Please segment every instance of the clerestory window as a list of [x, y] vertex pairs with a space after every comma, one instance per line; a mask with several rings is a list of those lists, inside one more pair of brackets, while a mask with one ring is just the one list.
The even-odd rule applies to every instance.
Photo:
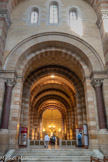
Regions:
[[74, 23], [77, 19], [77, 13], [76, 8], [75, 10], [74, 8], [70, 10], [69, 13], [69, 22], [70, 24]]
[[52, 2], [50, 5], [50, 18], [49, 23], [52, 24], [58, 24], [59, 19], [58, 12], [58, 3], [56, 2]]
[[39, 17], [39, 13], [38, 8], [33, 8], [31, 12], [30, 23], [33, 24], [37, 24], [38, 22]]
[[77, 9], [75, 8], [71, 8], [69, 12], [69, 23], [72, 31], [77, 34], [81, 36], [83, 35], [83, 26], [82, 22], [81, 15], [79, 15]]

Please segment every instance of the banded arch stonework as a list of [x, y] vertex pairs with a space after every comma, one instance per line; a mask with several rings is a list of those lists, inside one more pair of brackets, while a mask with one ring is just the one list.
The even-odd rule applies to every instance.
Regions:
[[[65, 118], [71, 116], [70, 120], [74, 115], [74, 121], [77, 117], [77, 121], [73, 122], [73, 125], [77, 124], [82, 125], [83, 121], [87, 122], [89, 130], [90, 148], [99, 148], [102, 150], [108, 150], [108, 141], [107, 143], [108, 136], [108, 132], [100, 132], [96, 102], [95, 92], [91, 84], [92, 80], [99, 82], [104, 79], [103, 86], [106, 110], [106, 116], [108, 116], [108, 112], [107, 93], [108, 82], [107, 75], [104, 69], [108, 69], [108, 66], [105, 66], [98, 53], [93, 49], [91, 45], [86, 42], [82, 39], [73, 35], [60, 32], [54, 32], [40, 33], [36, 35], [29, 37], [18, 44], [10, 52], [6, 60], [4, 57], [4, 51], [7, 32], [11, 24], [11, 20], [10, 16], [12, 12], [19, 3], [23, 3], [23, 0], [0, 0], [0, 22], [1, 26], [0, 43], [0, 68], [2, 69], [0, 75], [0, 112], [2, 111], [2, 106], [5, 86], [3, 85], [8, 78], [16, 80], [16, 84], [13, 89], [11, 106], [10, 110], [9, 132], [10, 132], [9, 148], [18, 148], [18, 140], [19, 124], [26, 125], [29, 119], [27, 115], [31, 113], [30, 123], [31, 127], [34, 126], [32, 122], [34, 119], [37, 112], [35, 110], [34, 113], [29, 110], [34, 110], [36, 105], [35, 100], [38, 94], [39, 108], [39, 115], [41, 116], [43, 111], [49, 106], [48, 100], [45, 99], [45, 95], [50, 95], [52, 91], [55, 96], [56, 104], [55, 104], [58, 109], [65, 117]], [[37, 69], [44, 66], [49, 65], [48, 61], [54, 66], [56, 61], [56, 66], [60, 65], [61, 67], [63, 66], [71, 71], [72, 75], [71, 76], [69, 71], [68, 73], [70, 77], [66, 77], [66, 72], [63, 76], [63, 71], [59, 69], [57, 74], [61, 77], [63, 77], [72, 83], [73, 87], [73, 94], [76, 92], [76, 95], [72, 98], [72, 102], [68, 101], [68, 97], [64, 94], [65, 90], [64, 91], [56, 90], [56, 92], [50, 89], [47, 93], [43, 90], [43, 98], [44, 102], [47, 106], [45, 108], [44, 104], [41, 104], [41, 99], [42, 95], [36, 92], [34, 87], [32, 100], [29, 95], [30, 93], [30, 85], [31, 87], [36, 80], [37, 82], [39, 78], [38, 74], [40, 74], [38, 70], [37, 73], [32, 73]], [[103, 44], [103, 48], [105, 57], [106, 65], [108, 65], [108, 37], [104, 30], [103, 23], [103, 14], [107, 12], [108, 8], [108, 1], [106, 0], [102, 1], [98, 0], [84, 0], [89, 3], [95, 11], [97, 16], [97, 24], [100, 30], [102, 40]], [[72, 109], [72, 111], [69, 111], [66, 115], [65, 110], [66, 106], [60, 97], [57, 98], [58, 95], [66, 99], [66, 101]], [[44, 70], [43, 70], [40, 77], [45, 77]], [[69, 88], [69, 84], [63, 84], [64, 86]], [[76, 96], [76, 106], [73, 101]], [[30, 108], [29, 106], [30, 102], [29, 101], [33, 101]], [[106, 140], [103, 144], [103, 137]], [[49, 85], [47, 83], [42, 86]], [[41, 86], [39, 84], [39, 89]], [[36, 119], [38, 124], [38, 119]]]
[[[10, 53], [5, 62], [3, 68], [4, 70], [8, 69], [17, 71], [17, 67], [19, 67], [20, 62], [23, 61], [21, 57], [20, 56], [24, 57], [23, 58], [28, 56], [32, 58], [35, 54], [36, 56], [35, 49], [37, 53], [37, 54], [41, 52], [43, 51], [44, 53], [44, 46], [47, 50], [50, 46], [54, 52], [54, 48], [63, 49], [62, 52], [63, 54], [65, 50], [67, 53], [69, 50], [69, 54], [72, 55], [73, 52], [73, 55], [78, 56], [78, 60], [81, 59], [89, 68], [90, 72], [95, 71], [101, 70], [104, 71], [104, 65], [100, 57], [96, 51], [86, 42], [78, 37], [63, 33], [49, 32], [51, 33], [43, 33], [32, 36], [19, 43]], [[75, 53], [75, 50], [77, 50], [77, 53]], [[32, 56], [30, 56], [29, 55], [29, 54], [31, 55], [32, 52]], [[14, 60], [14, 56], [15, 54], [15, 58]], [[97, 64], [94, 63], [98, 62], [97, 63]], [[60, 41], [63, 40], [65, 41]], [[41, 43], [42, 41], [42, 45]], [[45, 45], [44, 43], [45, 41]], [[52, 41], [52, 45], [51, 43]], [[70, 52], [71, 50], [71, 54]], [[12, 65], [11, 63], [12, 61]], [[79, 48], [76, 48], [77, 47]], [[39, 52], [38, 51], [39, 49]]]
[[[72, 82], [76, 85], [77, 85], [76, 89], [80, 92], [82, 91], [82, 99], [78, 93], [77, 95], [77, 102], [82, 104], [83, 106], [81, 107], [85, 107], [84, 102], [84, 95], [86, 98], [86, 110], [83, 110], [83, 118], [85, 115], [85, 111], [87, 115], [86, 117], [89, 128], [90, 142], [90, 147], [97, 148], [98, 148], [98, 139], [97, 134], [98, 130], [97, 128], [98, 122], [96, 112], [96, 108], [95, 103], [93, 98], [94, 94], [93, 87], [92, 89], [90, 75], [95, 74], [94, 72], [98, 72], [97, 73], [94, 77], [98, 74], [99, 78], [103, 78], [103, 75], [99, 75], [98, 71], [99, 72], [103, 74], [104, 68], [104, 66], [99, 56], [93, 48], [88, 44], [82, 40], [74, 36], [67, 35], [63, 33], [43, 33], [29, 38], [18, 44], [10, 53], [3, 66], [4, 71], [5, 71], [9, 70], [13, 75], [15, 71], [16, 72], [17, 78], [17, 83], [13, 90], [13, 94], [12, 98], [10, 122], [9, 126], [10, 134], [10, 148], [14, 148], [17, 147], [17, 139], [12, 137], [14, 136], [16, 137], [17, 132], [16, 128], [18, 124], [19, 122], [20, 124], [20, 118], [24, 121], [28, 121], [28, 116], [24, 115], [29, 113], [29, 107], [28, 109], [29, 101], [29, 93], [27, 93], [27, 91], [26, 87], [29, 88], [31, 83], [34, 81], [32, 77], [31, 76], [31, 80], [28, 79], [28, 83], [26, 82], [26, 78], [28, 77], [31, 72], [39, 67], [44, 66], [44, 62], [41, 61], [43, 60], [47, 60], [45, 64], [49, 64], [47, 58], [53, 57], [54, 58], [60, 57], [60, 60], [62, 60], [65, 67], [69, 68], [72, 72], [73, 70], [83, 82], [84, 89], [83, 90], [81, 84], [79, 84], [79, 80], [75, 79], [74, 79], [76, 83]], [[17, 107], [17, 116], [16, 118], [16, 113], [13, 113]], [[12, 120], [16, 120], [13, 126]], [[24, 84], [23, 83], [25, 82], [25, 90], [23, 88]], [[65, 64], [65, 63], [67, 59], [68, 64]], [[23, 94], [24, 90], [25, 92], [25, 97]], [[78, 69], [77, 71], [75, 67], [79, 68]], [[61, 62], [57, 62], [58, 65]], [[78, 107], [76, 104], [76, 108], [78, 109]], [[32, 121], [34, 117], [32, 116], [33, 118], [30, 120]], [[79, 115], [79, 120], [81, 119], [82, 120]], [[51, 64], [54, 63], [52, 60]], [[21, 113], [22, 111], [21, 116], [20, 115], [20, 111]], [[13, 129], [14, 125], [15, 127], [13, 131]], [[73, 68], [72, 66], [73, 63]]]
[[[3, 36], [2, 42], [3, 48], [1, 49], [0, 60], [0, 67], [2, 67], [3, 61], [3, 54], [5, 43], [7, 33], [8, 29], [9, 26], [11, 21], [10, 18], [9, 14], [13, 11], [14, 8], [15, 10], [15, 6], [16, 8], [18, 4], [22, 2], [23, 4], [23, 1], [19, 0], [2, 0], [0, 3], [0, 10], [1, 8], [3, 12], [2, 13], [2, 18], [0, 20], [4, 25], [2, 27], [2, 35], [0, 35], [1, 39]], [[103, 20], [102, 18], [103, 14], [107, 14], [107, 4], [108, 4], [107, 0], [102, 1], [98, 0], [85, 0], [85, 2], [88, 2], [94, 9], [97, 15], [97, 21], [98, 19], [97, 23], [100, 29], [101, 37], [102, 37], [103, 47], [105, 58], [107, 68], [108, 70], [108, 61], [107, 57], [108, 53], [107, 40], [107, 35], [104, 31], [103, 26]], [[3, 29], [4, 27], [5, 29], [5, 30]]]

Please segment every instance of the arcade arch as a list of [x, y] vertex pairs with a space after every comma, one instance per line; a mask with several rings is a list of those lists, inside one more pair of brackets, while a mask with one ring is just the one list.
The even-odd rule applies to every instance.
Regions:
[[[95, 147], [98, 147], [97, 131], [98, 131], [97, 127], [98, 123], [95, 106], [95, 103], [93, 99], [94, 94], [93, 89], [91, 85], [91, 81], [90, 76], [94, 71], [104, 71], [104, 66], [99, 56], [93, 48], [88, 44], [82, 40], [74, 36], [67, 35], [62, 33], [43, 33], [29, 38], [25, 40], [16, 46], [10, 53], [4, 64], [4, 70], [16, 71], [17, 79], [17, 83], [13, 90], [13, 97], [16, 93], [16, 90], [19, 98], [13, 98], [11, 107], [16, 107], [16, 99], [18, 104], [17, 106], [18, 110], [17, 123], [16, 121], [17, 126], [28, 127], [29, 129], [29, 138], [32, 139], [32, 131], [34, 135], [35, 134], [33, 138], [38, 139], [40, 138], [40, 134], [41, 129], [40, 125], [42, 122], [42, 114], [50, 108], [59, 110], [61, 114], [62, 118], [62, 139], [75, 139], [75, 128], [80, 127], [80, 128], [86, 123], [89, 127], [89, 131], [90, 145], [95, 145]], [[17, 139], [11, 144], [11, 138], [13, 137], [13, 133], [14, 132], [10, 131], [10, 147], [17, 145]], [[11, 116], [10, 120], [14, 119], [14, 114], [11, 108]], [[9, 126], [10, 130], [11, 130], [13, 126], [13, 122], [11, 122]], [[97, 62], [97, 64], [94, 63]], [[92, 142], [95, 141], [95, 143]]]

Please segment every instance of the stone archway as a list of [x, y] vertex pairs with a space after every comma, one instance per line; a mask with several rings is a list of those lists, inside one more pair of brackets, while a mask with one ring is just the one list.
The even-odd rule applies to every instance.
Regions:
[[[98, 144], [97, 133], [99, 125], [98, 124], [96, 107], [94, 99], [94, 93], [93, 89], [91, 85], [91, 80], [90, 76], [97, 78], [97, 73], [101, 80], [104, 77], [100, 75], [104, 70], [104, 66], [99, 56], [93, 48], [88, 44], [82, 40], [76, 37], [61, 33], [43, 33], [38, 35], [30, 37], [17, 45], [10, 53], [10, 54], [6, 60], [3, 67], [5, 71], [10, 70], [6, 73], [11, 73], [10, 78], [16, 75], [16, 79], [17, 83], [14, 88], [13, 91], [11, 107], [9, 128], [10, 132], [10, 148], [18, 147], [18, 133], [19, 125], [27, 126], [28, 124], [32, 124], [32, 122], [29, 123], [28, 119], [28, 115], [33, 109], [34, 113], [38, 113], [34, 110], [35, 106], [40, 109], [39, 110], [41, 116], [44, 108], [48, 108], [42, 105], [42, 104], [50, 99], [57, 102], [53, 105], [58, 107], [62, 111], [60, 104], [64, 107], [73, 108], [66, 115], [71, 115], [71, 117], [68, 116], [67, 119], [69, 119], [68, 123], [73, 118], [73, 126], [75, 129], [75, 124], [82, 126], [83, 123], [87, 123], [89, 127], [89, 131], [90, 147], [98, 148]], [[48, 84], [48, 77], [52, 74], [53, 72], [58, 80], [55, 83], [53, 82], [54, 87], [53, 90], [49, 87], [44, 88], [44, 86], [52, 85], [50, 81]], [[38, 86], [43, 88], [42, 92], [36, 91], [37, 83], [40, 79]], [[73, 93], [69, 101], [66, 96], [70, 96], [67, 89]], [[33, 122], [35, 115], [34, 117], [33, 112], [30, 117]], [[46, 84], [40, 83], [42, 78]], [[32, 98], [29, 94], [33, 94]], [[54, 94], [51, 97], [51, 92]], [[39, 96], [38, 100], [35, 99]], [[40, 104], [36, 105], [39, 101]], [[44, 80], [46, 76], [47, 80]], [[65, 88], [63, 91], [63, 85]], [[66, 89], [66, 95], [64, 94]], [[29, 104], [32, 100], [31, 105]], [[43, 96], [41, 94], [43, 91]], [[57, 85], [54, 84], [57, 82]], [[97, 72], [95, 75], [95, 71]]]
[[[24, 83], [23, 93], [22, 106], [22, 116], [24, 116], [21, 121], [22, 125], [27, 127], [29, 122], [28, 120], [29, 118], [35, 118], [37, 112], [38, 115], [38, 111], [43, 113], [43, 111], [46, 107], [44, 102], [48, 100], [52, 101], [55, 100], [60, 102], [66, 110], [66, 114], [70, 116], [69, 112], [72, 113], [71, 117], [71, 119], [73, 115], [73, 121], [76, 126], [77, 127], [82, 128], [84, 123], [86, 123], [86, 118], [85, 99], [83, 86], [80, 79], [73, 73], [68, 69], [65, 68], [61, 66], [53, 65], [48, 65], [50, 66], [45, 66], [38, 69], [30, 74], [27, 78]], [[30, 108], [30, 112], [35, 115], [30, 116], [26, 113], [24, 112], [27, 112], [28, 107]], [[33, 121], [30, 126], [30, 132], [32, 132], [33, 126]], [[53, 106], [57, 107], [61, 110], [61, 106], [57, 106], [56, 102]], [[73, 131], [74, 137], [75, 139], [75, 125], [73, 127]], [[50, 77], [52, 73], [55, 76], [53, 80]], [[49, 101], [49, 106], [52, 106], [52, 102], [51, 101], [51, 105]], [[67, 117], [70, 121], [71, 120], [69, 116]], [[77, 118], [75, 121], [75, 113]], [[29, 95], [30, 97], [31, 95], [31, 101], [30, 99]], [[31, 103], [30, 107], [29, 103]], [[37, 109], [41, 109], [41, 111], [39, 110]], [[38, 129], [37, 127], [36, 125], [36, 129]], [[76, 102], [77, 99], [77, 104]], [[72, 120], [71, 123], [72, 125]], [[70, 133], [69, 136], [70, 138]]]
[[[57, 49], [63, 53], [67, 53], [68, 51], [69, 55], [73, 55], [73, 57], [77, 58], [83, 61], [89, 69], [90, 72], [95, 71], [99, 71], [99, 70], [103, 71], [104, 69], [104, 65], [100, 57], [93, 47], [83, 40], [75, 36], [63, 33], [57, 32], [51, 32], [49, 33], [41, 33], [30, 37], [26, 39], [21, 42], [16, 46], [15, 46], [9, 54], [4, 63], [3, 69], [5, 70], [7, 69], [12, 70], [16, 70], [17, 72], [17, 67], [18, 69], [20, 64], [21, 66], [21, 62], [25, 60], [27, 57], [27, 60], [41, 52], [50, 51], [50, 50], [55, 51], [55, 49]], [[97, 64], [94, 63], [98, 62], [97, 63]], [[35, 52], [36, 49], [36, 54]], [[15, 58], [14, 56], [15, 53]], [[26, 61], [25, 63], [26, 64]]]

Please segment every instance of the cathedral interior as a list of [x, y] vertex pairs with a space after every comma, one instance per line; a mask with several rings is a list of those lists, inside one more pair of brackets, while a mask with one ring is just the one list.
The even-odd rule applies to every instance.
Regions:
[[[84, 137], [83, 140], [87, 139], [89, 141], [87, 147], [90, 149], [98, 149], [105, 154], [108, 154], [108, 73], [108, 0], [94, 0], [27, 0], [0, 0], [0, 155], [3, 155], [8, 149], [17, 149], [24, 145], [28, 148], [29, 146], [29, 142], [44, 140], [44, 136], [47, 134], [51, 137], [53, 134], [62, 141], [74, 141], [76, 144], [77, 131], [82, 131]], [[26, 143], [19, 144], [19, 137], [23, 129], [22, 134], [26, 133]], [[87, 131], [84, 135], [84, 129], [87, 125]]]

